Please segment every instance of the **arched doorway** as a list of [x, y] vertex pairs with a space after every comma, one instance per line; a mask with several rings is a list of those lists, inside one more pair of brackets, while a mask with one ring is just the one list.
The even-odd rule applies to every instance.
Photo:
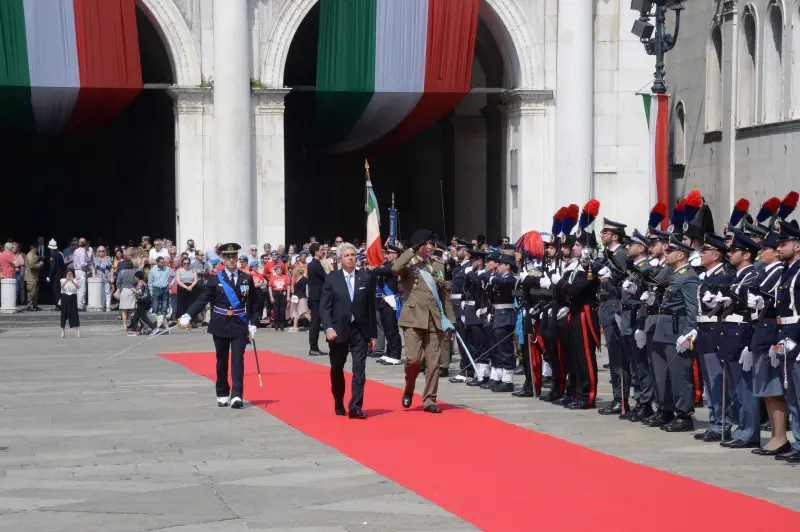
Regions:
[[[400, 217], [400, 234], [407, 237], [416, 227], [428, 227], [443, 236], [456, 233], [467, 236], [484, 233], [492, 240], [500, 239], [505, 227], [504, 199], [505, 163], [503, 118], [500, 108], [502, 91], [517, 86], [523, 75], [530, 77], [530, 67], [523, 72], [517, 55], [503, 53], [516, 45], [511, 38], [497, 39], [498, 28], [504, 28], [500, 15], [490, 4], [507, 6], [506, 0], [487, 0], [482, 3], [476, 44], [471, 93], [447, 116], [404, 145], [370, 159], [372, 181], [384, 216], [394, 194]], [[359, 199], [363, 196], [364, 170], [361, 156], [334, 156], [324, 152], [314, 139], [314, 91], [300, 89], [291, 92], [285, 99], [285, 185], [287, 242], [304, 242], [312, 234], [320, 238], [333, 237], [327, 231], [341, 233], [347, 238], [363, 238], [364, 218]], [[319, 8], [313, 1], [297, 26], [283, 63], [276, 59], [275, 49], [270, 52], [264, 65], [282, 69], [282, 86], [307, 88], [316, 86], [316, 63]], [[273, 75], [267, 70], [262, 70], [267, 77]], [[279, 23], [278, 34], [283, 32]]]
[[[172, 100], [165, 90], [142, 90], [128, 108], [103, 129], [77, 135], [63, 135], [49, 138], [20, 136], [13, 126], [0, 128], [0, 153], [8, 194], [0, 219], [4, 237], [20, 241], [24, 246], [38, 236], [55, 237], [62, 248], [68, 246], [70, 238], [80, 235], [91, 239], [93, 245], [101, 241], [109, 245], [126, 243], [143, 235], [172, 236], [175, 232], [175, 129]], [[164, 45], [163, 32], [153, 22], [153, 15], [147, 8], [159, 8], [161, 0], [142, 0], [136, 12], [143, 80], [145, 84], [157, 84], [164, 87], [174, 84], [173, 58]]]

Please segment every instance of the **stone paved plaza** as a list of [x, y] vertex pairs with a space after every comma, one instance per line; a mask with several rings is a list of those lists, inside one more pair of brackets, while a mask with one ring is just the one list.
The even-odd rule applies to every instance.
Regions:
[[[156, 339], [110, 362], [107, 357], [143, 339], [125, 337], [113, 325], [84, 326], [82, 339], [58, 339], [58, 328], [13, 329], [0, 334], [1, 389], [0, 465], [0, 531], [56, 531], [65, 530], [219, 532], [254, 530], [309, 531], [413, 530], [461, 531], [475, 529], [472, 525], [250, 405], [239, 411], [216, 408], [212, 383], [180, 366], [156, 356], [156, 352], [211, 351], [210, 336], [199, 331], [179, 332]], [[518, 399], [441, 382], [441, 400], [628, 460], [693, 478], [800, 510], [800, 470], [742, 451], [725, 450], [714, 444], [699, 443], [686, 434], [672, 434], [597, 415], [596, 411], [572, 412], [532, 399]], [[259, 348], [307, 358], [307, 335], [259, 331]], [[368, 362], [367, 377], [398, 388], [403, 382], [402, 369]], [[607, 371], [600, 371], [600, 401], [611, 397]], [[705, 408], [697, 414], [702, 429]]]

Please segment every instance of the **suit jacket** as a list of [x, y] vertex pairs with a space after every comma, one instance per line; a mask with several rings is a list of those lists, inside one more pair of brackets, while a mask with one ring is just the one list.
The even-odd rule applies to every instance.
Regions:
[[429, 324], [431, 317], [437, 331], [442, 331], [441, 313], [427, 284], [420, 276], [419, 270], [424, 269], [436, 279], [438, 296], [443, 305], [446, 300], [446, 292], [443, 264], [433, 262], [429, 259], [425, 261], [418, 257], [413, 249], [407, 249], [392, 266], [392, 271], [399, 276], [403, 284], [403, 305], [398, 323], [399, 327], [408, 327], [429, 330]]
[[[239, 316], [216, 313], [213, 308], [229, 309], [233, 308], [228, 299], [219, 279], [216, 274], [209, 276], [202, 292], [196, 301], [187, 309], [186, 314], [193, 316], [205, 308], [206, 304], [212, 304], [211, 318], [207, 330], [212, 335], [229, 338], [248, 335], [248, 325], [255, 325], [258, 317], [254, 311], [256, 292], [252, 277], [247, 273], [239, 270], [237, 274], [237, 280], [234, 292], [246, 310], [247, 323]], [[223, 269], [223, 276], [227, 276], [227, 271]]]
[[[685, 335], [697, 327], [698, 305], [698, 299], [697, 295], [700, 284], [700, 280], [689, 263], [674, 270], [669, 279], [669, 284], [665, 290], [660, 309], [680, 314], [676, 318], [672, 315], [659, 314], [656, 321], [653, 341], [674, 344], [679, 336]], [[675, 318], [679, 327], [676, 333], [673, 323]]]
[[308, 287], [308, 299], [311, 301], [318, 301], [321, 299], [322, 289], [326, 279], [326, 274], [319, 260], [313, 258], [307, 267]]
[[49, 271], [48, 276], [52, 282], [57, 282], [63, 275], [66, 268], [65, 265], [65, 260], [63, 254], [59, 251], [53, 251], [49, 258]]
[[335, 343], [347, 343], [349, 336], [351, 319], [355, 321], [357, 327], [365, 339], [377, 338], [377, 328], [375, 304], [376, 295], [374, 279], [367, 270], [355, 270], [353, 299], [351, 301], [344, 270], [337, 270], [327, 276], [322, 287], [320, 303], [320, 314], [323, 330], [333, 329], [337, 335]]

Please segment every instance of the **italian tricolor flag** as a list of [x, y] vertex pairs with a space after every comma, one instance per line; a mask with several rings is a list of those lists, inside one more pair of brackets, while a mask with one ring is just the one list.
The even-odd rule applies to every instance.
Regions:
[[366, 239], [367, 251], [367, 261], [370, 266], [382, 266], [384, 259], [380, 234], [380, 223], [378, 203], [369, 177], [369, 167], [367, 162], [366, 202], [367, 220], [367, 235]]
[[395, 145], [409, 139], [436, 122], [469, 94], [480, 0], [325, 0], [320, 3], [320, 20], [316, 88], [316, 108], [319, 128], [323, 130], [323, 142], [334, 152], [351, 152], [382, 140], [382, 146]]
[[49, 135], [103, 126], [124, 110], [142, 89], [142, 78], [136, 17], [135, 0], [0, 0], [0, 119], [9, 127], [21, 132]]
[[642, 94], [649, 131], [650, 141], [649, 148], [650, 158], [649, 173], [650, 205], [660, 202], [669, 205], [669, 168], [668, 159], [669, 137], [669, 95], [663, 94]]

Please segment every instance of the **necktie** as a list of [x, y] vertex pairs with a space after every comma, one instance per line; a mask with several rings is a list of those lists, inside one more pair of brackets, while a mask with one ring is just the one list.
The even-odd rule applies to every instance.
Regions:
[[229, 279], [230, 282], [233, 287], [237, 286], [236, 285], [235, 273], [231, 273]]
[[353, 301], [354, 293], [353, 277], [354, 275], [355, 274], [351, 273], [347, 275], [349, 276], [347, 281], [348, 285], [348, 289], [351, 301], [352, 302]]

